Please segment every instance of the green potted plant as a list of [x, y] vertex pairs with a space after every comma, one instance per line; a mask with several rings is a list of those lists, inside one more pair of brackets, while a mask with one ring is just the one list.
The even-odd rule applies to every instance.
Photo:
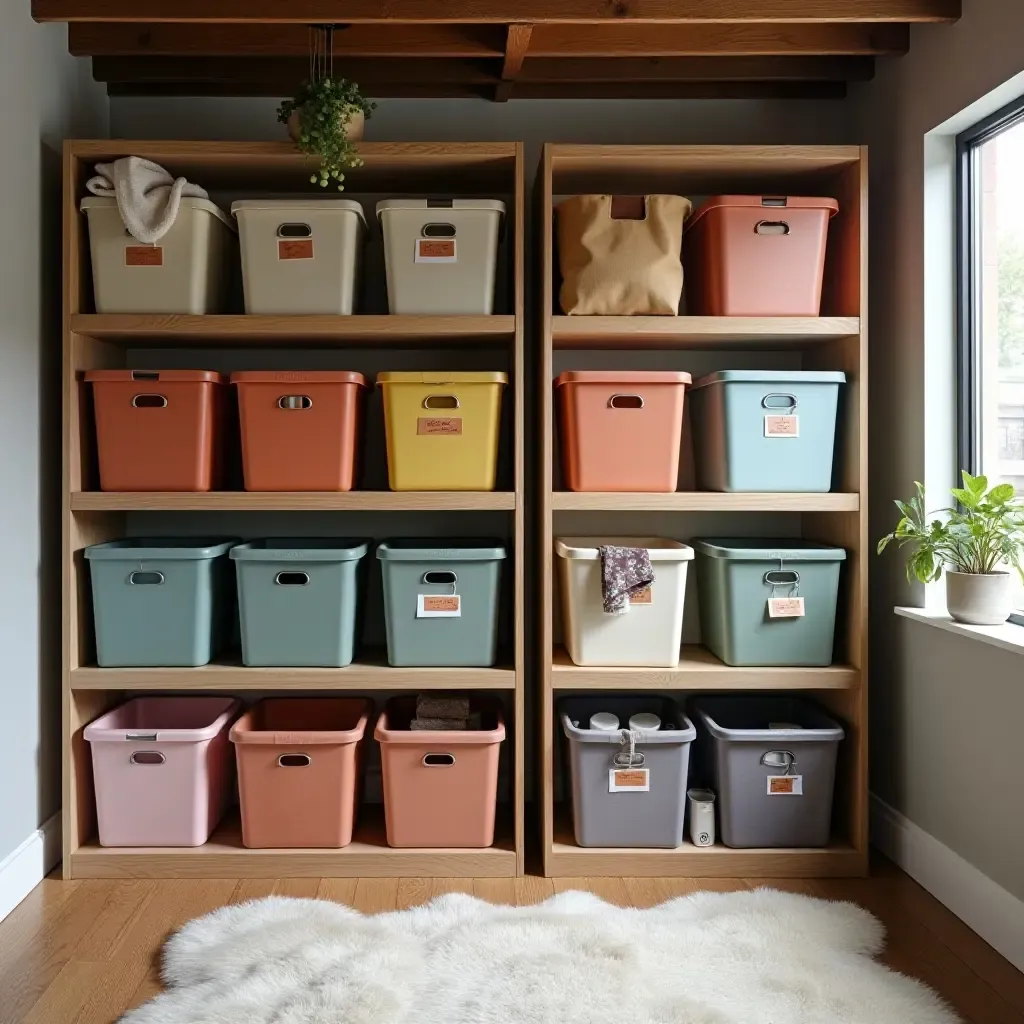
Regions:
[[290, 135], [302, 152], [320, 158], [319, 172], [311, 176], [310, 181], [326, 187], [332, 179], [337, 181], [339, 191], [344, 189], [344, 169], [361, 166], [354, 142], [362, 138], [365, 120], [370, 115], [375, 106], [364, 97], [356, 83], [328, 75], [305, 83], [293, 98], [283, 101], [278, 110], [278, 121], [287, 125]]
[[894, 532], [882, 538], [877, 545], [880, 555], [892, 541], [914, 548], [907, 559], [907, 577], [924, 583], [938, 581], [945, 568], [947, 611], [955, 621], [979, 625], [997, 625], [1005, 622], [1013, 610], [1012, 568], [1024, 581], [1024, 506], [1017, 502], [1013, 485], [1006, 483], [989, 487], [987, 478], [982, 475], [976, 477], [963, 472], [963, 487], [952, 489], [951, 494], [957, 505], [928, 515], [925, 511], [923, 486], [916, 482], [917, 495], [908, 502], [895, 501], [902, 516]]

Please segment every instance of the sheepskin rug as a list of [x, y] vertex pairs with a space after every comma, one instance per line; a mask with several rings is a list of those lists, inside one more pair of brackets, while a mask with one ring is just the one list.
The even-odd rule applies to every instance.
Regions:
[[628, 1024], [953, 1024], [959, 1019], [927, 987], [872, 962], [883, 943], [883, 926], [860, 907], [767, 890], [727, 894], [699, 893], [644, 910], [614, 907], [587, 893], [567, 892], [530, 907], [495, 906], [466, 895], [450, 894], [414, 909], [368, 917], [329, 901], [270, 898], [225, 908], [187, 924], [165, 947], [163, 974], [168, 990], [123, 1018], [123, 1024]]

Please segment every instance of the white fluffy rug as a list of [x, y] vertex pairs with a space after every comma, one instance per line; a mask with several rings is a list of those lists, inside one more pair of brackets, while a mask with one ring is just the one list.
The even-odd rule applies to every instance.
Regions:
[[273, 898], [227, 907], [188, 924], [166, 944], [164, 963], [165, 993], [123, 1018], [124, 1024], [797, 1024], [952, 1024], [959, 1019], [928, 989], [871, 961], [883, 945], [883, 928], [869, 913], [855, 906], [765, 890], [727, 894], [700, 893], [645, 910], [615, 908], [586, 893], [569, 892], [532, 907], [495, 906], [465, 895], [447, 895], [419, 908], [369, 917], [331, 902]]

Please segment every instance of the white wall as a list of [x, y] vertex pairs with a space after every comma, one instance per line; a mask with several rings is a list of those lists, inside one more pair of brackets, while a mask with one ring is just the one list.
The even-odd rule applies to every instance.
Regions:
[[92, 82], [88, 63], [68, 57], [66, 31], [62, 26], [38, 26], [31, 21], [27, 2], [0, 4], [0, 95], [4, 99], [0, 121], [0, 217], [6, 242], [0, 250], [0, 547], [3, 553], [0, 581], [0, 701], [4, 734], [0, 749], [0, 862], [60, 808], [60, 439], [61, 265], [60, 150], [63, 137], [107, 135], [108, 102], [104, 92]]

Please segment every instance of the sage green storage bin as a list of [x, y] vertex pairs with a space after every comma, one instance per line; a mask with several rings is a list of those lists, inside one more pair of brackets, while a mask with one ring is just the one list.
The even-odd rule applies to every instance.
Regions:
[[[691, 541], [695, 551], [702, 643], [729, 666], [829, 666], [832, 662], [840, 568], [847, 555], [843, 549], [801, 540], [704, 539]], [[794, 608], [769, 607], [770, 599], [802, 598], [802, 614], [772, 616], [771, 611], [790, 613]]]
[[362, 572], [360, 568], [369, 546], [365, 541], [345, 538], [282, 538], [254, 541], [236, 546], [230, 551], [237, 570], [243, 663], [248, 666], [309, 667], [344, 667], [352, 663], [357, 642]]
[[[389, 664], [395, 666], [484, 667], [493, 665], [497, 657], [499, 600], [502, 563], [507, 550], [497, 541], [442, 538], [436, 539], [389, 540], [378, 545], [377, 558], [381, 561]], [[439, 598], [458, 598], [440, 602]]]
[[195, 538], [128, 538], [90, 546], [84, 550], [90, 567], [98, 665], [102, 667], [192, 667], [205, 665], [220, 652], [229, 637], [234, 606], [232, 573], [226, 555], [235, 542], [229, 539]]

